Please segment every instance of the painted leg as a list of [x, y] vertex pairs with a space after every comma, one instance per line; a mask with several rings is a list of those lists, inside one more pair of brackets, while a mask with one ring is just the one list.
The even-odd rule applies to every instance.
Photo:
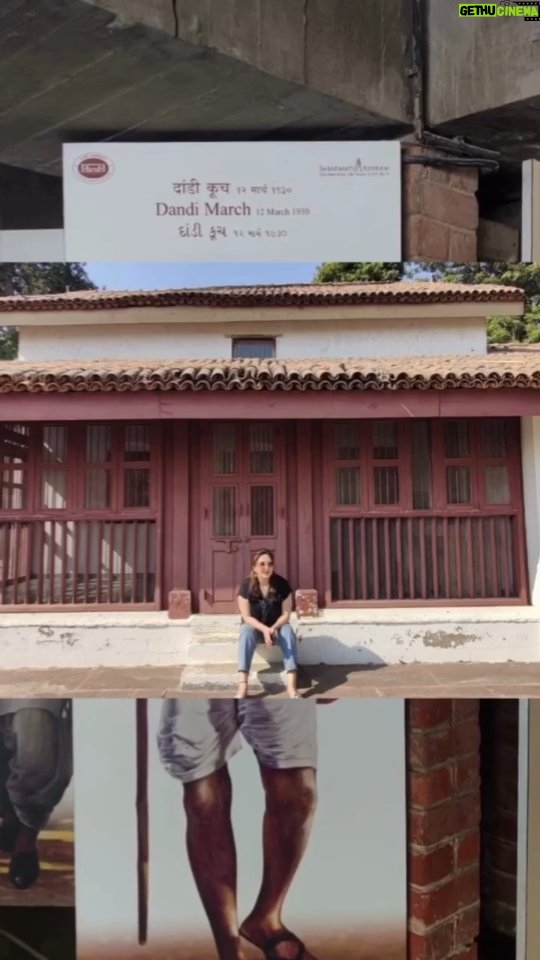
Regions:
[[239, 644], [238, 667], [239, 676], [237, 698], [242, 699], [248, 696], [248, 679], [253, 657], [257, 644], [261, 642], [261, 637], [260, 632], [247, 625], [243, 625], [240, 632]]
[[263, 876], [261, 888], [254, 908], [241, 927], [242, 934], [261, 949], [271, 941], [275, 942], [273, 955], [284, 960], [316, 960], [307, 948], [303, 954], [298, 939], [285, 928], [282, 921], [282, 913], [285, 899], [304, 854], [310, 836], [316, 805], [316, 771], [312, 768], [274, 769], [261, 767], [261, 773], [266, 796], [266, 807], [263, 826]]
[[194, 879], [211, 927], [220, 960], [245, 960], [241, 950], [237, 916], [236, 893], [237, 878], [235, 845], [231, 820], [231, 806], [232, 790], [228, 769], [224, 767], [216, 772], [200, 779], [184, 785], [184, 804], [187, 820], [187, 850]]
[[37, 844], [39, 831], [45, 826], [56, 804], [60, 798], [55, 785], [59, 744], [59, 720], [46, 710], [23, 708], [12, 715], [11, 725], [8, 740], [11, 757], [6, 788], [13, 814], [18, 824], [16, 830], [14, 820], [11, 826], [15, 834], [9, 871], [10, 882], [20, 889], [28, 888], [37, 881], [40, 871]]
[[295, 698], [299, 696], [297, 686], [297, 645], [296, 636], [294, 631], [290, 624], [285, 624], [279, 629], [277, 638], [282, 652], [284, 666], [286, 673], [287, 690], [289, 697]]

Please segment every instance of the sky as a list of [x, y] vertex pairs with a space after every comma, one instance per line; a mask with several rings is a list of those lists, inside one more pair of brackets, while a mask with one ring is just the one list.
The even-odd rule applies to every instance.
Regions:
[[229, 285], [243, 285], [304, 283], [312, 281], [319, 264], [315, 263], [176, 263], [93, 263], [86, 263], [86, 270], [89, 276], [98, 287], [113, 290], [142, 290]]

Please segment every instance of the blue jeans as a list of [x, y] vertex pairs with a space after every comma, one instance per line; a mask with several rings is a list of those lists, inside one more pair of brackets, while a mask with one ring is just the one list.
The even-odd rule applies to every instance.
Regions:
[[[264, 642], [262, 632], [244, 624], [241, 628], [239, 642], [238, 670], [249, 673], [253, 656], [257, 645]], [[297, 645], [295, 633], [290, 624], [285, 624], [278, 629], [276, 640], [279, 644], [283, 658], [284, 667], [287, 672], [297, 671], [297, 662], [296, 651]]]

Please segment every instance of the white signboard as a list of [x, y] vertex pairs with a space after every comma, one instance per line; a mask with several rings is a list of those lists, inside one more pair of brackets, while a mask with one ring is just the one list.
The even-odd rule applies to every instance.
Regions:
[[85, 143], [64, 145], [64, 206], [65, 252], [67, 261], [249, 262], [342, 260], [347, 261], [397, 261], [401, 259], [401, 169], [399, 141], [382, 142], [138, 143]]

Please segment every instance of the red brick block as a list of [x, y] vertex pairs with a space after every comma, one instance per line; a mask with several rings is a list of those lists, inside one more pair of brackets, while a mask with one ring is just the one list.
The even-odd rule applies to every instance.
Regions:
[[409, 814], [409, 841], [418, 846], [430, 846], [460, 835], [469, 831], [478, 826], [480, 819], [480, 801], [478, 796], [469, 796], [456, 800], [451, 800], [428, 810], [411, 810]]
[[479, 903], [461, 913], [456, 919], [455, 923], [454, 940], [454, 948], [457, 950], [471, 946], [479, 935], [480, 919], [480, 910]]
[[466, 170], [452, 165], [452, 157], [439, 150], [412, 143], [403, 143], [404, 153], [407, 159], [417, 156], [441, 158], [448, 162], [443, 166], [405, 162], [403, 166], [403, 215], [404, 229], [403, 246], [405, 259], [413, 260], [418, 259], [456, 261], [475, 260], [477, 255], [478, 204], [476, 196], [478, 184], [478, 170]]
[[438, 730], [430, 733], [426, 733], [413, 729], [409, 735], [409, 768], [421, 770], [444, 764], [454, 757], [454, 737], [453, 730], [449, 727], [442, 727]]
[[461, 875], [428, 890], [424, 889], [418, 890], [413, 887], [410, 891], [409, 900], [409, 913], [411, 920], [421, 921], [428, 927], [439, 923], [476, 904], [479, 899], [479, 869], [473, 869]]
[[469, 870], [465, 871], [456, 877], [455, 882], [455, 886], [457, 909], [461, 910], [473, 905], [479, 904], [480, 896], [480, 870], [478, 865]]
[[190, 617], [192, 613], [191, 596], [191, 591], [185, 590], [174, 589], [169, 592], [169, 599], [168, 613], [169, 619], [186, 619]]
[[477, 168], [471, 169], [466, 169], [458, 167], [450, 167], [448, 171], [448, 184], [455, 189], [471, 194], [475, 194], [478, 187], [478, 172]]
[[449, 169], [444, 167], [432, 166], [424, 166], [423, 169], [425, 178], [434, 182], [446, 185], [450, 185], [450, 174]]
[[479, 701], [476, 699], [455, 699], [452, 701], [453, 707], [453, 718], [456, 723], [459, 723], [468, 720], [474, 719], [478, 720], [479, 716]]
[[453, 873], [454, 865], [454, 848], [452, 842], [429, 852], [422, 850], [410, 850], [409, 859], [409, 882], [418, 887], [427, 886], [441, 881]]
[[410, 931], [408, 935], [408, 960], [444, 960], [451, 956], [454, 936], [454, 922], [450, 921], [437, 927], [433, 930], [422, 933]]
[[403, 247], [404, 245], [404, 259], [412, 261], [416, 259], [442, 261], [449, 261], [450, 228], [448, 224], [441, 223], [423, 214], [406, 214]]
[[453, 770], [448, 766], [443, 766], [424, 774], [412, 772], [409, 782], [410, 798], [413, 805], [428, 808], [450, 799], [454, 795]]
[[458, 724], [454, 728], [454, 748], [453, 753], [457, 757], [479, 752], [481, 736], [479, 724], [474, 719]]
[[300, 589], [295, 591], [295, 609], [298, 617], [315, 617], [319, 615], [318, 594], [316, 590], [312, 589]]
[[478, 754], [471, 754], [471, 755], [457, 761], [455, 765], [455, 787], [458, 794], [475, 792], [480, 786], [480, 766]]
[[469, 866], [478, 864], [480, 859], [480, 834], [478, 830], [474, 830], [457, 841], [455, 849], [455, 866], [457, 870]]
[[478, 209], [478, 202], [475, 196], [455, 190], [448, 186], [424, 180], [421, 184], [421, 213], [431, 219], [457, 228], [464, 231], [476, 231], [478, 227], [479, 216]]
[[478, 239], [476, 231], [462, 231], [455, 229], [451, 229], [449, 236], [449, 259], [451, 262], [460, 263], [477, 260], [478, 252]]
[[453, 713], [452, 700], [443, 699], [437, 700], [431, 700], [413, 699], [408, 702], [408, 712], [409, 724], [411, 727], [423, 729], [437, 727], [450, 721]]
[[406, 224], [406, 218], [421, 212], [421, 184], [426, 175], [424, 167], [420, 164], [405, 164], [403, 170], [403, 192], [404, 220]]

